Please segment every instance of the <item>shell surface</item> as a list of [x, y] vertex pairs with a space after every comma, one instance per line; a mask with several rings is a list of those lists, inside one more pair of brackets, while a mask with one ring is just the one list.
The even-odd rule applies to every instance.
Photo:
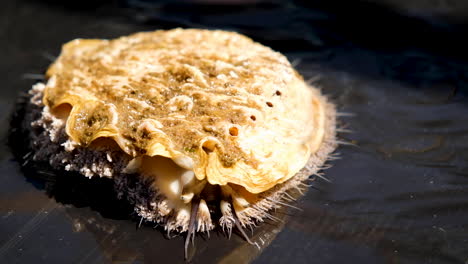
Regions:
[[[82, 147], [90, 146], [100, 138], [109, 138], [116, 142], [122, 151], [135, 159], [138, 164], [155, 156], [139, 171], [158, 170], [154, 165], [159, 163], [158, 157], [170, 158], [179, 168], [167, 168], [181, 174], [191, 170], [198, 181], [207, 181], [210, 185], [230, 186], [252, 194], [264, 192], [294, 176], [321, 147], [326, 130], [326, 103], [318, 91], [308, 86], [284, 56], [237, 33], [220, 31], [174, 29], [176, 30], [139, 33], [112, 40], [90, 40], [78, 39], [65, 44], [58, 59], [47, 71], [48, 81], [45, 87], [43, 101], [55, 116], [66, 116], [66, 133], [73, 142]], [[181, 187], [172, 186], [176, 195], [181, 195]], [[186, 175], [186, 184], [193, 179]]]

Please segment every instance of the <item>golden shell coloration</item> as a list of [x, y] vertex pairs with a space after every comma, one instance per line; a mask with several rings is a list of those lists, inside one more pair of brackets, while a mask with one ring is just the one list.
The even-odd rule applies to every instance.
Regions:
[[167, 31], [144, 32], [111, 40], [78, 39], [65, 44], [60, 55], [47, 71], [48, 80], [43, 90], [43, 103], [55, 117], [64, 121], [66, 135], [76, 148], [91, 148], [101, 139], [110, 139], [130, 160], [124, 172], [141, 174], [163, 198], [157, 201], [157, 219], [164, 219], [170, 230], [190, 231], [190, 218], [197, 214], [197, 230], [206, 231], [214, 227], [207, 204], [217, 203], [222, 215], [219, 225], [232, 227], [237, 222], [244, 227], [265, 218], [268, 210], [279, 205], [270, 200], [280, 200], [283, 194], [320, 169], [329, 153], [335, 148], [335, 109], [315, 88], [307, 84], [293, 68], [285, 56], [242, 35], [233, 32], [192, 29], [176, 29]]

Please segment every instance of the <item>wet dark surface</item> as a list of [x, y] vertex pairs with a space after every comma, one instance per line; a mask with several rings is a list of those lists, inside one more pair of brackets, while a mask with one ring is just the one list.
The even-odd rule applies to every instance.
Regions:
[[[228, 6], [186, 3], [173, 4], [163, 1], [155, 5], [146, 0], [110, 3], [103, 1], [68, 2], [66, 6], [61, 5], [62, 1], [4, 0], [0, 13], [0, 71], [3, 82], [0, 91], [0, 263], [138, 263], [183, 262], [183, 237], [168, 238], [162, 230], [146, 224], [139, 228], [127, 205], [114, 199], [110, 182], [90, 180], [81, 177], [51, 174], [40, 166], [21, 168], [22, 161], [13, 157], [21, 154], [23, 137], [9, 137], [10, 122], [18, 94], [28, 90], [35, 81], [30, 74], [42, 74], [50, 62], [48, 58], [58, 54], [62, 43], [78, 37], [112, 38], [138, 31], [181, 26], [219, 28], [237, 30], [286, 54], [307, 79], [317, 78], [315, 82], [338, 106], [341, 112], [352, 113], [339, 118], [353, 133], [340, 135], [343, 141], [352, 142], [357, 146], [341, 146], [338, 150], [341, 156], [325, 174], [333, 183], [318, 180], [310, 190], [294, 205], [303, 209], [277, 212], [283, 223], [264, 223], [254, 234], [254, 240], [271, 244], [259, 250], [234, 235], [229, 241], [220, 233], [212, 233], [211, 238], [197, 237], [190, 258], [195, 263], [354, 263], [468, 263], [468, 53], [464, 50], [468, 45], [463, 9], [456, 9], [457, 0], [453, 2], [455, 13], [445, 12], [443, 16], [404, 17], [386, 7], [352, 1], [340, 6], [337, 1], [318, 1], [313, 6], [305, 1], [267, 4], [262, 1], [243, 1], [251, 3]], [[426, 4], [431, 1], [412, 1]]]

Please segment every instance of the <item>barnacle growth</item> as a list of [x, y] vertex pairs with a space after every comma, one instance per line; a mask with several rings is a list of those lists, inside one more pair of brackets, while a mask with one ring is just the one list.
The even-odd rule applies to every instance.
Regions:
[[[81, 172], [87, 176], [102, 176], [111, 177], [120, 182], [125, 182], [125, 177], [139, 177], [140, 181], [148, 183], [154, 198], [143, 206], [135, 199], [137, 211], [145, 219], [163, 224], [168, 231], [188, 232], [188, 238], [197, 231], [208, 231], [218, 225], [227, 230], [249, 226], [270, 217], [269, 211], [282, 205], [289, 189], [296, 188], [312, 174], [317, 173], [335, 147], [335, 109], [319, 91], [306, 83], [284, 56], [237, 33], [221, 31], [175, 29], [175, 30], [139, 33], [113, 40], [77, 39], [64, 45], [61, 54], [47, 71], [48, 82], [33, 87], [33, 102], [42, 112], [32, 124], [43, 128], [48, 137], [33, 135], [36, 147], [45, 139], [59, 146], [57, 155], [38, 151], [35, 159], [50, 159], [52, 165]], [[217, 210], [222, 217], [214, 219], [212, 213]], [[104, 158], [88, 157], [76, 160], [87, 155], [96, 155]]]

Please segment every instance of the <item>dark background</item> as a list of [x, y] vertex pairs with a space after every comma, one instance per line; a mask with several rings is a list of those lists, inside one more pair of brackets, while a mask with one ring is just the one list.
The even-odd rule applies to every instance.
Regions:
[[90, 180], [74, 175], [58, 175], [37, 164], [24, 164], [24, 138], [13, 130], [21, 118], [21, 105], [16, 104], [19, 93], [28, 91], [59, 52], [62, 44], [75, 38], [112, 38], [140, 31], [180, 27], [217, 28], [238, 31], [287, 55], [304, 77], [311, 80], [337, 104], [339, 111], [347, 114], [340, 117], [340, 124], [353, 131], [339, 137], [357, 146], [342, 146], [338, 149], [341, 159], [332, 162], [325, 175], [333, 182], [317, 180], [307, 194], [293, 205], [303, 209], [276, 212], [283, 222], [262, 224], [253, 235], [253, 240], [264, 243], [261, 251], [247, 244], [238, 236], [227, 239], [220, 233], [213, 232], [210, 239], [200, 236], [191, 250], [190, 262], [199, 263], [468, 263], [468, 51], [468, 2], [463, 0], [301, 1], [217, 0], [179, 1], [122, 0], [116, 1], [2, 0], [0, 12], [0, 71], [2, 82], [0, 95], [0, 263], [183, 263], [183, 237], [168, 239], [164, 231], [146, 223], [140, 228], [128, 205], [113, 198], [112, 183], [104, 180]]

